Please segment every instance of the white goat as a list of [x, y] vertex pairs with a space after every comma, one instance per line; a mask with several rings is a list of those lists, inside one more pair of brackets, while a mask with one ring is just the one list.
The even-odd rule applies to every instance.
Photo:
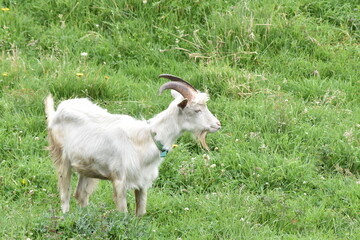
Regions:
[[159, 75], [171, 80], [160, 87], [159, 94], [168, 89], [172, 89], [173, 100], [167, 109], [149, 120], [138, 120], [132, 117], [125, 115], [112, 114], [92, 103], [87, 99], [72, 99], [61, 102], [55, 112], [53, 99], [50, 94], [45, 100], [45, 109], [47, 120], [49, 148], [57, 170], [58, 182], [61, 198], [61, 208], [64, 213], [69, 211], [70, 189], [71, 169], [75, 170], [79, 176], [75, 197], [81, 206], [86, 206], [90, 195], [96, 187], [97, 179], [111, 180], [113, 185], [114, 199], [117, 209], [127, 213], [126, 190], [135, 189], [136, 208], [135, 215], [140, 216], [146, 213], [147, 190], [158, 175], [158, 170], [162, 159], [171, 148], [176, 139], [185, 131], [191, 132], [198, 137], [202, 145], [207, 148], [205, 140], [206, 132], [215, 132], [220, 129], [220, 122], [207, 108], [208, 95], [198, 91], [187, 82], [177, 77], [167, 74]]

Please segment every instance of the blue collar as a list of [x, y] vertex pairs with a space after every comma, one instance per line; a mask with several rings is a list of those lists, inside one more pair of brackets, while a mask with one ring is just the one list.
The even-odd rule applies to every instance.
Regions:
[[168, 150], [164, 148], [164, 145], [159, 141], [155, 139], [156, 133], [152, 131], [150, 131], [151, 135], [152, 138], [155, 144], [160, 152], [160, 157], [164, 158], [164, 156], [165, 158], [168, 152]]

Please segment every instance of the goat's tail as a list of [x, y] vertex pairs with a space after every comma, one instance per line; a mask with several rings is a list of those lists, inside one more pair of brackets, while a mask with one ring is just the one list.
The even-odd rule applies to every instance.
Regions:
[[51, 127], [50, 128], [50, 123], [55, 113], [54, 102], [54, 100], [51, 94], [49, 94], [44, 101], [45, 107], [45, 111], [47, 119], [48, 137], [49, 146], [47, 148], [50, 152], [52, 156], [54, 162], [59, 171], [61, 171], [62, 167], [64, 167], [62, 149], [62, 145]]
[[55, 112], [54, 104], [54, 100], [51, 94], [49, 94], [44, 101], [45, 106], [45, 110], [47, 121], [47, 125], [49, 126], [50, 121], [52, 118]]

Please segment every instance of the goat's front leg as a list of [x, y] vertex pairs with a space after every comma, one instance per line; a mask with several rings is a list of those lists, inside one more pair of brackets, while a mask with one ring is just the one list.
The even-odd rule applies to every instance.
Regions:
[[139, 190], [135, 190], [135, 196], [136, 204], [135, 215], [138, 216], [142, 216], [146, 213], [147, 195], [147, 189], [140, 188]]
[[117, 180], [113, 180], [113, 188], [114, 194], [113, 196], [116, 207], [119, 211], [124, 212], [128, 212], [127, 207], [126, 194], [126, 190], [125, 181], [116, 179]]

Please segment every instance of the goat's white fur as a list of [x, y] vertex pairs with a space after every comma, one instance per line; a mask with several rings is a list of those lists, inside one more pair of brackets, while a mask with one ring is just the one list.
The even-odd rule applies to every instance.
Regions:
[[150, 132], [156, 133], [155, 139], [163, 144], [165, 149], [171, 149], [173, 144], [183, 131], [188, 131], [198, 134], [202, 131], [216, 132], [220, 127], [220, 123], [211, 113], [206, 106], [207, 94], [199, 92], [194, 99], [183, 108], [178, 104], [185, 100], [179, 93], [171, 91], [175, 99], [167, 109], [149, 120], [139, 120], [126, 115], [111, 114], [86, 99], [72, 99], [61, 102], [55, 112], [53, 99], [50, 94], [45, 100], [45, 110], [47, 117], [49, 147], [57, 170], [62, 212], [69, 211], [70, 188], [71, 168], [79, 174], [78, 184], [75, 193], [75, 197], [81, 206], [86, 206], [90, 195], [96, 187], [97, 179], [111, 180], [114, 188], [114, 199], [117, 209], [123, 212], [127, 212], [126, 192], [129, 188], [135, 190], [136, 205], [135, 215], [140, 216], [146, 213], [147, 190], [158, 175], [158, 171], [161, 160], [160, 153]]

